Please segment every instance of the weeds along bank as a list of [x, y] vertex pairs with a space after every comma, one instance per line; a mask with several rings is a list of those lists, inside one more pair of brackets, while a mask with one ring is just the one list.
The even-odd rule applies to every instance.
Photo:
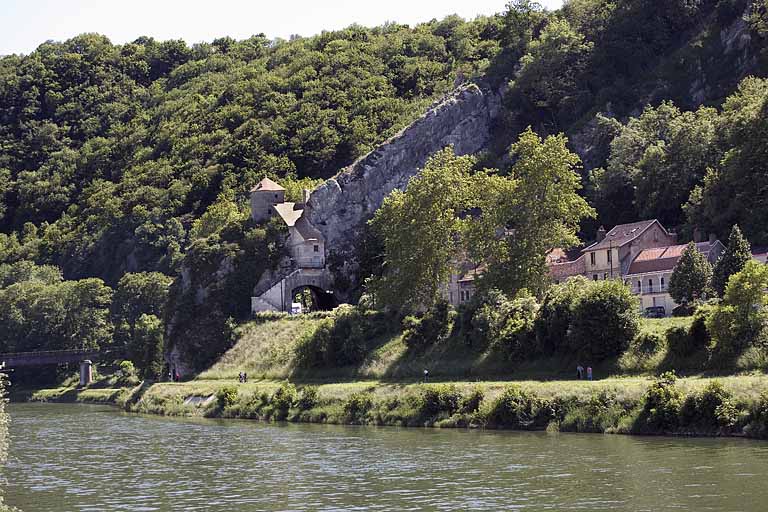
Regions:
[[130, 412], [168, 415], [317, 423], [420, 427], [452, 427], [602, 433], [748, 436], [758, 438], [768, 438], [768, 393], [760, 391], [767, 389], [768, 376], [725, 377], [721, 379], [677, 378], [670, 372], [657, 378], [608, 379], [598, 382], [574, 381], [523, 381], [513, 384], [501, 382], [413, 383], [409, 384], [366, 381], [314, 385], [276, 381], [236, 384], [208, 381], [156, 384], [148, 388], [122, 392], [116, 402]]

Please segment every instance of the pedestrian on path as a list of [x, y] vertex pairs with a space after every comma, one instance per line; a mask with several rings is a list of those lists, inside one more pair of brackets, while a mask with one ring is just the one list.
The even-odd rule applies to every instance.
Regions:
[[587, 379], [588, 381], [592, 381], [593, 379], [593, 371], [591, 366], [587, 367]]

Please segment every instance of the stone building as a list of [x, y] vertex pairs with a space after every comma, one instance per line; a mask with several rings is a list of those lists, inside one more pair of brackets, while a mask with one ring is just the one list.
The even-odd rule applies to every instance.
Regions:
[[[593, 280], [622, 279], [639, 296], [641, 311], [648, 307], [663, 306], [668, 316], [677, 305], [668, 293], [669, 278], [686, 245], [677, 244], [677, 235], [668, 231], [656, 219], [632, 223], [618, 225], [607, 232], [601, 227], [597, 232], [596, 241], [580, 251], [576, 257], [571, 257], [564, 251], [556, 249], [547, 256], [547, 264], [553, 281], [558, 283], [574, 276], [583, 276]], [[725, 248], [722, 243], [711, 236], [709, 241], [697, 243], [697, 247], [713, 265]]]
[[307, 211], [308, 191], [304, 190], [302, 202], [285, 202], [285, 189], [281, 186], [268, 178], [264, 178], [251, 190], [250, 201], [252, 218], [257, 222], [266, 222], [275, 217], [279, 218], [288, 228], [287, 246], [289, 257], [282, 267], [275, 275], [267, 273], [256, 287], [255, 296], [251, 298], [251, 312], [268, 311], [290, 311], [293, 297], [298, 289], [309, 288], [317, 303], [330, 304], [330, 281], [326, 266], [326, 246], [324, 238], [308, 219]]

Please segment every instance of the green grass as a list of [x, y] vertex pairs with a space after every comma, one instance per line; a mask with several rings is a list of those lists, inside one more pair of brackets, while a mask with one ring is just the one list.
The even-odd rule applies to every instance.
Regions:
[[643, 318], [640, 325], [641, 333], [655, 334], [661, 337], [664, 337], [665, 333], [669, 328], [676, 327], [681, 327], [688, 329], [692, 323], [693, 317], [669, 317], [665, 318]]

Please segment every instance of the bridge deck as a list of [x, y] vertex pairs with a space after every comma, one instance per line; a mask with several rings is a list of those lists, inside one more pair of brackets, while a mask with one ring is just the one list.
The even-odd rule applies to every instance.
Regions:
[[69, 363], [78, 363], [86, 359], [95, 358], [103, 353], [97, 350], [84, 351], [80, 350], [65, 350], [63, 351], [18, 352], [0, 354], [0, 365], [4, 363], [6, 368], [15, 368], [29, 366], [38, 366]]

